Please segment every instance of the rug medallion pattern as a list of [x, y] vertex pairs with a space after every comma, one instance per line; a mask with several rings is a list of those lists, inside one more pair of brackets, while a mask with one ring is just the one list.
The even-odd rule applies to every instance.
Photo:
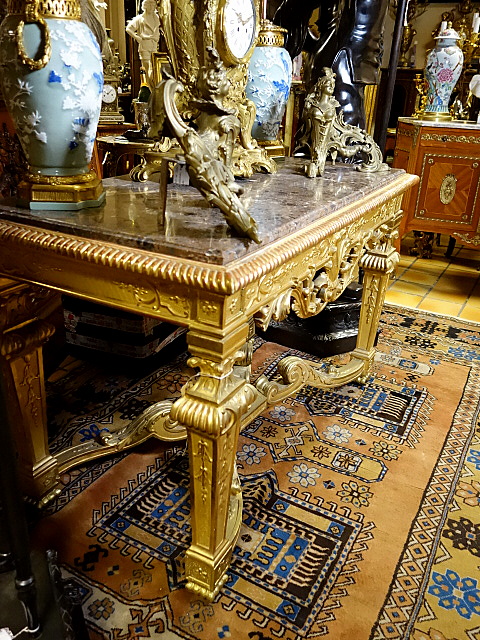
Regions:
[[[365, 384], [351, 384], [323, 393], [309, 386], [280, 405], [269, 408], [242, 431], [236, 457], [244, 495], [243, 523], [226, 585], [211, 604], [184, 589], [183, 556], [190, 541], [188, 463], [185, 448], [147, 442], [129, 453], [73, 470], [64, 477], [65, 490], [46, 510], [34, 533], [36, 545], [58, 549], [64, 574], [76, 582], [82, 592], [83, 608], [93, 640], [181, 639], [294, 640], [309, 638], [359, 639], [471, 640], [480, 638], [480, 589], [479, 584], [480, 524], [480, 446], [478, 430], [480, 335], [475, 324], [391, 307], [382, 315], [382, 329], [373, 374]], [[49, 382], [53, 447], [77, 442], [130, 420], [153, 401], [176, 397], [189, 371], [184, 354], [143, 377], [92, 369], [92, 365], [69, 359]], [[279, 359], [295, 351], [257, 339], [252, 376], [273, 375]]]

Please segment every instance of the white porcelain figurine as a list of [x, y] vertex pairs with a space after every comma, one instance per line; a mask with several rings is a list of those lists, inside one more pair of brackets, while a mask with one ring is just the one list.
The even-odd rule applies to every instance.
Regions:
[[148, 83], [152, 88], [152, 54], [158, 50], [158, 46], [160, 35], [160, 22], [158, 14], [156, 10], [156, 4], [155, 0], [143, 0], [142, 5], [142, 13], [134, 17], [127, 23], [126, 32], [128, 34], [138, 42], [138, 48], [141, 65], [145, 69]]

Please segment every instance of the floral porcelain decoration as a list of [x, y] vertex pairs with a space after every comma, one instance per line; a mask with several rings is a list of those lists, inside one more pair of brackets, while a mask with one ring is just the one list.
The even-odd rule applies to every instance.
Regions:
[[288, 51], [279, 45], [283, 42], [283, 29], [274, 25], [267, 20], [262, 20], [259, 38], [259, 43], [255, 48], [249, 63], [248, 78], [246, 89], [246, 96], [256, 105], [256, 115], [252, 130], [252, 136], [259, 141], [274, 141], [278, 139], [279, 131], [289, 96], [292, 78], [292, 61]]
[[[1, 64], [2, 72], [2, 87], [7, 107], [14, 120], [17, 134], [28, 159], [31, 172], [48, 175], [74, 175], [87, 172], [93, 149], [100, 112], [103, 83], [102, 62], [98, 44], [89, 28], [82, 21], [47, 19], [52, 45], [52, 54], [49, 62], [43, 69], [31, 71], [18, 61], [15, 44], [9, 37], [9, 29], [3, 29], [0, 36], [0, 47], [4, 52]], [[35, 25], [26, 24], [24, 37], [33, 44], [38, 35], [35, 31]], [[28, 27], [32, 27], [31, 33], [26, 32]]]
[[427, 56], [425, 75], [428, 85], [426, 103], [424, 108], [427, 113], [449, 114], [449, 101], [454, 88], [462, 72], [463, 60], [463, 53], [456, 43], [460, 36], [453, 28], [442, 23], [441, 29], [436, 39], [436, 45]]

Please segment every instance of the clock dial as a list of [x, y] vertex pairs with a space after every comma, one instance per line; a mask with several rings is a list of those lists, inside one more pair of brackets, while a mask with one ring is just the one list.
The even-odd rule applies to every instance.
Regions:
[[254, 0], [224, 0], [222, 10], [221, 31], [221, 35], [225, 45], [228, 61], [234, 63], [243, 62], [254, 44], [256, 34], [257, 20], [256, 8]]
[[110, 103], [116, 102], [115, 101], [117, 97], [117, 92], [114, 86], [107, 84], [105, 84], [103, 88], [102, 97], [102, 101], [107, 104], [112, 104]]

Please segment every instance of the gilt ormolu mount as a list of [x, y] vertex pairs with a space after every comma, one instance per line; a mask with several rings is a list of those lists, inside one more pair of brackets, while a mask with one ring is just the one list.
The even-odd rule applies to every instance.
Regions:
[[176, 95], [182, 95], [184, 88], [182, 84], [171, 78], [163, 81], [155, 90], [152, 102], [153, 123], [149, 135], [160, 136], [166, 122], [182, 148], [191, 184], [197, 188], [211, 206], [217, 206], [224, 213], [227, 223], [241, 236], [246, 236], [259, 243], [256, 223], [246, 210], [238, 196], [242, 191], [230, 168], [236, 140], [240, 130], [240, 122], [233, 109], [224, 108], [222, 100], [229, 92], [230, 82], [227, 78], [224, 67], [216, 50], [209, 49], [209, 64], [200, 68], [196, 85], [199, 94], [191, 100], [191, 105], [196, 108], [199, 115], [195, 120], [195, 128], [187, 124], [182, 118], [176, 104]]
[[386, 171], [389, 167], [383, 161], [381, 150], [370, 135], [357, 126], [353, 126], [344, 122], [343, 109], [337, 113], [336, 108], [341, 104], [334, 98], [335, 82], [335, 73], [329, 68], [324, 68], [324, 74], [317, 82], [312, 91], [305, 100], [304, 115], [306, 126], [305, 134], [302, 142], [310, 147], [311, 157], [305, 168], [307, 175], [312, 178], [323, 175], [327, 156], [331, 157], [333, 164], [338, 156], [348, 159], [359, 158], [358, 170], [366, 172]]
[[[185, 91], [178, 98], [178, 109], [183, 119], [188, 120], [196, 114], [197, 110], [194, 104], [197, 92], [196, 84], [200, 67], [208, 65], [209, 49], [217, 49], [226, 68], [226, 74], [230, 84], [227, 94], [223, 97], [223, 104], [226, 109], [232, 109], [240, 122], [240, 129], [234, 146], [231, 169], [236, 177], [248, 177], [257, 171], [276, 173], [276, 164], [250, 135], [255, 116], [255, 104], [246, 98], [245, 92], [248, 70], [248, 63], [251, 53], [239, 62], [233, 63], [223, 56], [221, 13], [221, 0], [204, 0], [193, 2], [189, 0], [157, 0], [161, 26], [175, 79], [183, 85]], [[258, 13], [258, 2], [254, 2]]]

